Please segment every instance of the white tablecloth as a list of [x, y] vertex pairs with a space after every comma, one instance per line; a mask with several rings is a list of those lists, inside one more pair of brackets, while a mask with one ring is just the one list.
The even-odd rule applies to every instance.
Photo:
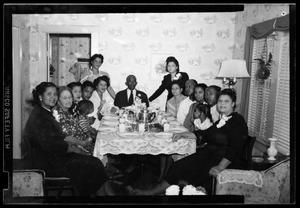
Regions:
[[[181, 139], [175, 142], [172, 141], [172, 127], [171, 125], [170, 132], [166, 133], [162, 132], [158, 133], [148, 132], [144, 132], [143, 134], [135, 133], [119, 133], [116, 128], [116, 132], [111, 132], [101, 131], [101, 127], [99, 130], [96, 141], [93, 155], [101, 160], [106, 163], [103, 159], [105, 160], [104, 155], [109, 153], [110, 154], [118, 155], [119, 154], [138, 154], [142, 155], [149, 154], [153, 155], [164, 154], [175, 154], [188, 155], [192, 154], [196, 152], [196, 141], [192, 139]], [[180, 129], [183, 129], [182, 125]]]

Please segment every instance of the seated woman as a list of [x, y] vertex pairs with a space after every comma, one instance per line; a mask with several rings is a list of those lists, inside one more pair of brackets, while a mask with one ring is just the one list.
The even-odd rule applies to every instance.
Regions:
[[90, 99], [94, 106], [94, 110], [93, 113], [89, 114], [88, 117], [92, 116], [96, 118], [96, 119], [92, 127], [98, 129], [101, 120], [103, 115], [110, 112], [110, 109], [113, 105], [114, 101], [108, 93], [107, 90], [110, 85], [110, 81], [109, 77], [105, 76], [101, 76], [97, 78], [96, 78], [93, 83], [95, 89]]
[[173, 81], [171, 85], [171, 90], [173, 97], [171, 98], [167, 101], [166, 112], [170, 115], [176, 118], [178, 110], [180, 103], [187, 97], [182, 94], [183, 90], [183, 88], [180, 83], [181, 82], [175, 81]]
[[89, 141], [87, 136], [81, 128], [79, 128], [78, 118], [76, 116], [71, 110], [73, 105], [73, 96], [71, 91], [70, 88], [66, 87], [67, 86], [63, 86], [59, 88], [58, 93], [58, 100], [57, 104], [53, 109], [54, 116], [61, 127], [63, 132], [66, 136], [72, 136], [72, 139], [68, 139], [68, 142], [71, 142], [83, 148], [86, 146], [88, 146], [91, 141]]
[[191, 105], [189, 109], [189, 111], [184, 121], [183, 126], [189, 130], [191, 132], [195, 130], [193, 114], [194, 114], [195, 107], [200, 103], [205, 103], [204, 97], [205, 91], [207, 87], [207, 85], [203, 83], [200, 83], [195, 86], [195, 87], [193, 95], [196, 102]]
[[248, 132], [247, 124], [241, 115], [234, 111], [236, 99], [236, 95], [234, 91], [230, 89], [225, 89], [221, 91], [217, 106], [223, 117], [215, 123], [209, 128], [205, 130], [198, 130], [193, 133], [189, 132], [177, 134], [173, 136], [173, 140], [175, 141], [182, 138], [195, 139], [201, 135], [207, 144], [199, 151], [174, 163], [167, 175], [161, 183], [152, 189], [148, 190], [133, 189], [132, 192], [137, 195], [153, 195], [163, 193], [170, 185], [177, 184], [181, 181], [186, 181], [186, 183], [196, 186], [203, 186], [208, 191], [211, 185], [211, 179], [210, 175], [215, 176], [226, 168], [240, 169], [242, 166], [242, 151], [245, 139], [247, 138]]
[[66, 138], [71, 138], [71, 136], [66, 137], [61, 127], [54, 117], [51, 110], [56, 104], [58, 98], [56, 86], [52, 83], [48, 82], [42, 82], [32, 91], [34, 108], [31, 113], [25, 127], [24, 136], [25, 144], [29, 144], [27, 148], [29, 158], [32, 162], [32, 168], [41, 169], [46, 172], [46, 176], [63, 177], [70, 177], [72, 183], [76, 188], [80, 195], [86, 196], [89, 195], [94, 195], [105, 182], [108, 179], [104, 168], [100, 160], [94, 157], [88, 155], [74, 144], [65, 141]]

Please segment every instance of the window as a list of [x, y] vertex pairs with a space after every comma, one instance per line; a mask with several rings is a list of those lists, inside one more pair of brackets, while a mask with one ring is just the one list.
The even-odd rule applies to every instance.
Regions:
[[[252, 55], [251, 75], [248, 119], [249, 135], [257, 137], [258, 141], [268, 146], [269, 144], [268, 138], [273, 137], [278, 139], [277, 143], [278, 151], [289, 156], [290, 120], [289, 109], [290, 107], [289, 102], [290, 98], [289, 85], [289, 32], [276, 32], [276, 35], [272, 35], [267, 38], [254, 40]], [[269, 78], [263, 81], [258, 79], [256, 76], [257, 71], [259, 68], [259, 62], [253, 59], [261, 58], [262, 53], [266, 52], [267, 54], [272, 53], [273, 57], [273, 61]], [[267, 42], [267, 50], [265, 51], [265, 45]]]

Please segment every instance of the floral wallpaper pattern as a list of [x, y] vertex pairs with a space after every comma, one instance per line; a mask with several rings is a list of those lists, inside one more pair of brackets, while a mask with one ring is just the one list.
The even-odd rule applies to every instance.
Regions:
[[[60, 26], [64, 25], [81, 26], [93, 26], [97, 27], [99, 42], [97, 46], [98, 51], [91, 51], [91, 56], [95, 53], [102, 53], [104, 56], [104, 62], [100, 69], [109, 73], [112, 78], [111, 83], [116, 92], [125, 88], [125, 77], [130, 74], [136, 74], [138, 82], [137, 88], [144, 91], [150, 96], [160, 84], [166, 72], [164, 70], [157, 70], [157, 65], [163, 64], [167, 56], [174, 56], [178, 59], [180, 66], [180, 70], [187, 72], [191, 78], [195, 79], [199, 82], [203, 82], [209, 85], [214, 84], [221, 86], [221, 80], [215, 78], [218, 72], [221, 60], [232, 58], [233, 52], [232, 47], [234, 44], [234, 24], [235, 12], [229, 13], [125, 13], [87, 14], [42, 14], [30, 15], [30, 21], [28, 26], [31, 32], [38, 33], [41, 26]], [[66, 46], [59, 52], [65, 56], [61, 57], [59, 64], [67, 69], [72, 62], [70, 56], [75, 56], [69, 54], [71, 49]], [[40, 58], [38, 48], [31, 48], [30, 57], [36, 61]], [[68, 71], [59, 78], [66, 79], [62, 82], [73, 81], [74, 77]], [[165, 103], [165, 93], [155, 101], [163, 107]], [[32, 87], [38, 83], [36, 82], [31, 82]], [[62, 44], [70, 45], [70, 43], [63, 42]], [[37, 77], [37, 73], [32, 77]]]

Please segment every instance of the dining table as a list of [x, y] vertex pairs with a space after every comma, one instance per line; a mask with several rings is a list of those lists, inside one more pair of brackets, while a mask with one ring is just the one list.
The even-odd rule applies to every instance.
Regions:
[[167, 117], [166, 119], [169, 124], [169, 128], [168, 131], [154, 132], [156, 131], [145, 131], [141, 132], [137, 131], [131, 131], [119, 132], [119, 118], [117, 115], [109, 114], [103, 116], [99, 126], [97, 136], [93, 153], [93, 156], [99, 158], [105, 166], [107, 162], [107, 154], [119, 155], [120, 154], [130, 154], [147, 155], [145, 154], [157, 155], [161, 154], [168, 155], [172, 155], [181, 157], [185, 156], [190, 155], [196, 152], [196, 140], [183, 138], [178, 140], [174, 142], [172, 138], [175, 133], [179, 133], [189, 131], [181, 125], [175, 118], [171, 117]]

